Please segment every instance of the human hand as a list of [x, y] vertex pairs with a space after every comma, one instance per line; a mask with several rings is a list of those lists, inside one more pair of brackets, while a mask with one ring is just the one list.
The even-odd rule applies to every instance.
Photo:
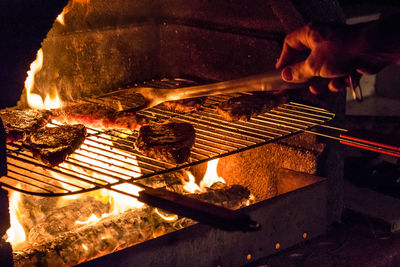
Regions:
[[[364, 24], [350, 26], [346, 25], [309, 24], [288, 34], [285, 39], [280, 57], [275, 65], [277, 69], [282, 68], [282, 79], [288, 82], [299, 83], [303, 83], [316, 76], [330, 79], [328, 87], [331, 91], [336, 92], [344, 90], [348, 84], [347, 77], [351, 74], [356, 81], [362, 76], [354, 73], [367, 74], [376, 73], [388, 63], [371, 56], [371, 46], [375, 42], [367, 42], [365, 35], [365, 28]], [[310, 91], [316, 95], [326, 88], [310, 85]], [[304, 59], [298, 60], [300, 53], [309, 50], [308, 56]]]

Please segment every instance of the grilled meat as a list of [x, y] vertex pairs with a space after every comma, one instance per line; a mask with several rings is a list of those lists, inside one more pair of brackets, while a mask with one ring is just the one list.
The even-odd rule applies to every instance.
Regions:
[[23, 139], [31, 132], [41, 128], [45, 126], [50, 120], [51, 112], [43, 110], [30, 109], [24, 110], [9, 109], [5, 109], [0, 111], [0, 116], [3, 122], [6, 134], [6, 142], [15, 142]]
[[268, 92], [256, 92], [251, 95], [244, 95], [237, 97], [235, 97], [223, 102], [221, 102], [217, 108], [218, 113], [225, 119], [229, 121], [235, 121], [239, 120], [248, 121], [250, 118], [266, 112], [285, 102], [287, 97], [280, 95], [275, 95]]
[[178, 123], [172, 122], [172, 123], [142, 126], [139, 131], [139, 135], [136, 141], [136, 149], [146, 156], [172, 163], [179, 164], [185, 162], [189, 157], [191, 148], [195, 141], [195, 131], [192, 125], [188, 123]]
[[77, 103], [68, 105], [60, 109], [53, 110], [53, 119], [59, 122], [69, 124], [82, 124], [88, 127], [103, 129], [121, 129], [136, 130], [142, 125], [146, 123], [146, 119], [144, 117], [131, 112], [120, 113], [115, 109], [109, 106], [100, 104], [90, 103]]
[[27, 148], [31, 151], [34, 157], [39, 160], [52, 167], [57, 165], [64, 161], [66, 157], [73, 153], [77, 149], [79, 148], [85, 139], [86, 133], [86, 126], [79, 124], [75, 125], [63, 125], [55, 127], [47, 127], [37, 130], [29, 135], [27, 137], [23, 144]]
[[199, 97], [197, 98], [193, 98], [185, 99], [174, 101], [169, 101], [163, 102], [163, 105], [168, 109], [172, 111], [180, 112], [184, 113], [194, 111], [198, 111], [200, 108], [204, 103], [206, 101], [207, 97]]

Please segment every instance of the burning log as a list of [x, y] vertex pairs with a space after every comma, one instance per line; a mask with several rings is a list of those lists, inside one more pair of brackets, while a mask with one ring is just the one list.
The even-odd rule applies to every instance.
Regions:
[[[95, 257], [107, 254], [150, 239], [191, 225], [195, 223], [194, 221], [186, 218], [170, 218], [175, 221], [169, 222], [156, 213], [154, 208], [145, 206], [140, 209], [131, 209], [121, 214], [115, 215], [111, 215], [94, 224], [88, 224], [74, 231], [70, 231], [63, 234], [50, 241], [35, 246], [14, 254], [14, 260], [15, 266], [35, 265], [46, 266], [71, 266], [86, 261]], [[249, 190], [240, 186], [235, 185], [233, 186], [225, 186], [215, 189], [211, 189], [207, 192], [198, 194], [190, 194], [189, 196], [215, 204], [233, 208], [238, 208], [243, 206], [249, 197]]]
[[227, 185], [219, 182], [216, 183], [206, 192], [198, 194], [189, 194], [188, 196], [199, 200], [211, 203], [222, 206], [226, 208], [233, 209], [238, 209], [242, 207], [246, 206], [250, 196], [250, 191], [246, 188], [242, 186], [238, 185], [227, 186]]
[[31, 228], [28, 235], [28, 239], [30, 243], [40, 243], [46, 240], [52, 239], [53, 237], [65, 232], [73, 230], [77, 227], [76, 221], [85, 221], [93, 214], [100, 218], [102, 214], [109, 212], [110, 207], [109, 203], [104, 203], [92, 197], [84, 197], [86, 198], [74, 200], [71, 204], [55, 209], [42, 219], [40, 223]]

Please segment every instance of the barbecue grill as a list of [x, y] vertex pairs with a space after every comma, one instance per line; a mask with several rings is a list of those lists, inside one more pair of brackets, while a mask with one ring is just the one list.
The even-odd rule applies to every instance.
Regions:
[[[137, 1], [119, 1], [114, 5], [107, 5], [100, 1], [91, 1], [92, 10], [78, 4], [65, 16], [66, 27], [55, 21], [43, 44], [45, 66], [37, 76], [37, 93], [57, 86], [63, 99], [108, 104], [122, 102], [129, 109], [129, 104], [118, 87], [129, 85], [163, 88], [183, 87], [213, 81], [229, 80], [270, 69], [279, 51], [283, 34], [303, 24], [303, 21], [323, 13], [326, 20], [341, 18], [335, 3], [325, 1], [317, 13], [312, 4], [294, 4], [288, 1], [259, 1], [249, 4], [225, 2], [220, 5], [205, 5], [200, 0], [188, 4], [184, 1], [154, 2], [149, 7]], [[237, 157], [273, 146], [284, 154], [288, 149], [301, 150], [304, 144], [285, 144], [287, 140], [303, 132], [326, 137], [337, 135], [345, 130], [328, 123], [334, 119], [340, 123], [343, 113], [344, 95], [314, 99], [309, 103], [297, 99], [277, 107], [246, 122], [228, 122], [222, 119], [214, 109], [219, 103], [239, 94], [209, 97], [200, 111], [182, 114], [170, 111], [161, 106], [137, 112], [152, 122], [161, 123], [169, 120], [191, 123], [196, 130], [196, 142], [187, 163], [176, 165], [146, 157], [133, 148], [138, 133], [128, 134], [124, 131], [89, 129], [85, 144], [58, 167], [51, 168], [34, 159], [20, 143], [6, 144], [8, 174], [0, 179], [3, 187], [37, 196], [52, 197], [75, 195], [104, 188], [138, 198], [140, 195], [120, 189], [121, 184], [139, 185], [146, 190], [145, 179], [189, 168], [195, 168], [213, 159]], [[256, 240], [257, 233], [229, 233], [202, 225], [159, 239], [159, 264], [169, 264], [167, 254], [176, 253], [181, 264], [188, 263], [188, 259], [203, 258], [202, 265], [225, 263], [218, 255], [229, 255], [235, 245], [240, 253], [231, 260], [231, 265], [240, 265], [324, 232], [326, 224], [326, 195], [328, 194], [328, 214], [330, 218], [339, 216], [341, 209], [341, 168], [340, 146], [327, 142], [328, 152], [323, 155], [325, 166], [318, 169], [318, 174], [328, 177], [329, 191], [325, 190], [326, 180], [297, 173], [294, 178], [285, 172], [277, 179], [293, 182], [290, 192], [260, 202], [240, 210], [262, 225], [260, 235], [268, 239], [267, 246]], [[152, 242], [133, 247], [135, 255], [143, 255], [142, 264], [151, 265]], [[176, 252], [180, 247], [191, 247], [195, 251], [202, 251], [211, 244], [221, 249], [208, 257], [186, 252]], [[316, 172], [315, 162], [321, 152], [311, 151], [312, 165], [303, 169]], [[131, 9], [138, 10], [133, 16], [125, 11]], [[235, 15], [230, 19], [226, 7]], [[310, 146], [312, 151], [316, 143], [314, 138]], [[298, 163], [303, 161], [299, 151]], [[243, 4], [250, 13], [244, 12]], [[227, 49], [226, 43], [233, 44]]]
[[[104, 131], [89, 128], [85, 144], [65, 161], [65, 163], [82, 168], [82, 172], [72, 172], [63, 166], [52, 168], [45, 165], [32, 157], [30, 153], [19, 143], [7, 144], [9, 174], [0, 179], [4, 186], [26, 193], [43, 196], [58, 196], [82, 193], [103, 188], [111, 188], [122, 183], [136, 182], [146, 178], [181, 169], [263, 145], [303, 131], [320, 134], [311, 128], [322, 127], [342, 131], [342, 129], [324, 124], [333, 119], [335, 115], [327, 110], [294, 102], [284, 104], [262, 115], [256, 117], [247, 122], [228, 122], [221, 118], [216, 111], [215, 107], [221, 102], [237, 95], [219, 95], [221, 96], [208, 98], [201, 111], [189, 113], [182, 113], [170, 111], [161, 106], [138, 112], [138, 114], [146, 116], [150, 123], [162, 123], [166, 121], [188, 122], [194, 126], [196, 131], [196, 142], [191, 151], [191, 156], [187, 163], [177, 165], [144, 156], [133, 148], [138, 133], [136, 132], [129, 136], [123, 132], [114, 130]], [[98, 97], [98, 102], [118, 99], [118, 92], [106, 97]], [[93, 181], [93, 176], [85, 174], [89, 172], [96, 173], [105, 179], [97, 178]], [[97, 167], [96, 161], [107, 164], [111, 168]], [[157, 85], [168, 84], [177, 80], [167, 80]], [[94, 161], [88, 164], [85, 158], [89, 158]], [[82, 151], [90, 152], [89, 156], [81, 153]], [[18, 182], [19, 186], [12, 186]]]

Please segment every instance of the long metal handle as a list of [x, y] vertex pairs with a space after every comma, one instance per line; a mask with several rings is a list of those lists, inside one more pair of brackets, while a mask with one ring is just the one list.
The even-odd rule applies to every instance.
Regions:
[[349, 131], [345, 133], [340, 134], [340, 139], [341, 137], [340, 143], [351, 146], [372, 151], [393, 156], [400, 157], [400, 145], [399, 141], [400, 139], [396, 136], [388, 136], [380, 134], [379, 135], [373, 132], [365, 130], [361, 132], [353, 131]]
[[194, 219], [194, 220], [228, 231], [256, 231], [261, 227], [257, 223], [251, 220], [249, 216], [240, 214], [236, 211], [228, 209], [182, 195], [161, 188], [155, 189], [151, 188], [147, 188], [144, 190], [139, 192], [138, 200], [152, 206], [160, 208], [178, 215]]

